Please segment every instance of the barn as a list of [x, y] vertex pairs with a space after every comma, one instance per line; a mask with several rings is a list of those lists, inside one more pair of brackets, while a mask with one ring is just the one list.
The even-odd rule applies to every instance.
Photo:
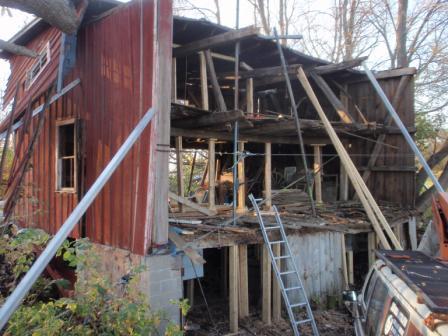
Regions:
[[[104, 273], [115, 279], [124, 276], [133, 265], [146, 264], [141, 286], [153, 308], [168, 310], [173, 318], [179, 319], [179, 311], [169, 304], [170, 299], [189, 298], [192, 304], [200, 306], [204, 293], [216, 305], [226, 304], [230, 332], [238, 331], [238, 320], [258, 310], [264, 323], [269, 324], [281, 317], [280, 293], [249, 197], [263, 199], [265, 215], [273, 222], [273, 205], [280, 212], [294, 256], [310, 299], [321, 305], [333, 305], [345, 287], [362, 281], [362, 276], [374, 259], [374, 248], [395, 241], [373, 226], [335, 144], [317, 110], [321, 109], [367, 187], [401, 246], [415, 246], [415, 160], [402, 135], [389, 117], [383, 104], [364, 72], [356, 69], [364, 58], [334, 64], [302, 53], [277, 43], [273, 38], [261, 35], [254, 26], [235, 30], [206, 21], [173, 16], [171, 1], [152, 0], [134, 1], [124, 4], [110, 0], [90, 2], [77, 35], [66, 35], [38, 18], [13, 37], [12, 41], [39, 52], [37, 59], [2, 53], [11, 63], [11, 74], [5, 95], [6, 104], [14, 103], [12, 116], [0, 125], [3, 136], [10, 133], [16, 154], [7, 187], [5, 213], [21, 227], [38, 227], [53, 235], [57, 232], [148, 110], [154, 108], [154, 117], [72, 232], [71, 238], [88, 237], [103, 261]], [[413, 67], [374, 73], [376, 78], [410, 133], [415, 133]], [[201, 198], [190, 190], [196, 175], [200, 175]], [[201, 155], [205, 164], [203, 168], [194, 168]], [[174, 172], [175, 187], [170, 186], [170, 172]], [[309, 90], [315, 93], [317, 102], [310, 97]], [[297, 73], [304, 73], [306, 85]]]

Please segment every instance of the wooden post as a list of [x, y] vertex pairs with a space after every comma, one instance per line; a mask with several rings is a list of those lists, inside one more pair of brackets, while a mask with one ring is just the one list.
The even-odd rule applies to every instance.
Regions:
[[249, 316], [249, 309], [248, 276], [248, 266], [247, 249], [247, 245], [243, 244], [244, 245], [239, 245], [239, 319]]
[[347, 258], [345, 240], [345, 234], [343, 233], [341, 233], [341, 240], [342, 260], [342, 267], [344, 283], [344, 287], [347, 291], [349, 288], [348, 270], [347, 263]]
[[177, 62], [176, 58], [172, 58], [172, 72], [171, 91], [171, 101], [175, 103], [177, 99]]
[[322, 151], [321, 149], [322, 145], [316, 144], [317, 145], [312, 145], [314, 150], [314, 162], [313, 166], [314, 170], [314, 178], [315, 194], [315, 198], [317, 203], [322, 203]]
[[194, 293], [195, 279], [189, 279], [191, 280], [187, 280], [187, 297], [189, 301], [190, 306], [193, 307], [194, 305]]
[[[177, 177], [178, 195], [182, 197], [184, 197], [184, 167], [183, 163], [182, 146], [182, 137], [177, 135], [176, 140], [176, 147], [177, 169]], [[183, 206], [182, 204], [178, 202], [178, 204], [180, 212], [183, 212]]]
[[218, 82], [214, 65], [210, 50], [206, 50], [205, 52], [205, 56], [207, 64], [208, 73], [210, 76], [211, 81], [214, 94], [216, 103], [218, 107], [219, 111], [223, 112], [228, 110], [224, 99], [222, 93], [221, 89]]
[[254, 102], [253, 97], [254, 93], [253, 80], [254, 79], [250, 78], [246, 80], [246, 96], [247, 114], [249, 115], [253, 115], [254, 111]]
[[209, 182], [209, 193], [208, 197], [209, 201], [209, 209], [214, 210], [216, 209], [215, 202], [215, 180], [216, 174], [215, 167], [216, 163], [215, 152], [215, 144], [216, 140], [214, 139], [209, 139], [209, 156], [208, 160], [209, 166], [208, 172]]
[[234, 333], [238, 332], [238, 267], [239, 263], [238, 252], [238, 246], [234, 245], [229, 247], [229, 312], [230, 332]]
[[348, 276], [349, 284], [353, 285], [354, 283], [354, 259], [353, 250], [348, 250], [347, 253], [348, 272]]
[[209, 110], [209, 105], [208, 88], [207, 71], [205, 55], [203, 51], [199, 53], [200, 61], [200, 72], [201, 94], [201, 100], [202, 106], [200, 107], [204, 110]]
[[413, 250], [417, 250], [418, 246], [417, 239], [417, 235], [416, 218], [417, 217], [413, 216], [409, 218], [408, 227], [409, 232], [411, 249]]
[[[280, 320], [281, 318], [281, 290], [279, 285], [275, 274], [273, 269], [272, 276], [273, 280], [272, 287], [272, 320], [275, 322]], [[280, 244], [276, 244], [274, 245], [273, 246], [273, 253], [276, 257], [281, 255], [281, 248]], [[278, 269], [281, 271], [281, 258], [276, 261]]]
[[262, 249], [262, 307], [262, 320], [265, 324], [270, 325], [272, 321], [271, 320], [271, 263], [268, 249], [263, 244]]
[[348, 175], [342, 163], [340, 165], [340, 180], [339, 199], [342, 201], [347, 201], [348, 199]]
[[[238, 205], [237, 210], [240, 214], [246, 210], [246, 206], [245, 202], [246, 198], [245, 175], [245, 170], [244, 159], [240, 159], [238, 162], [238, 195], [237, 193], [238, 199]], [[244, 142], [238, 142], [238, 150], [241, 154], [244, 150]]]
[[265, 210], [270, 211], [272, 207], [272, 187], [271, 180], [272, 176], [271, 169], [272, 171], [271, 154], [272, 152], [271, 143], [265, 143], [265, 152], [264, 173], [264, 179], [265, 201]]
[[374, 264], [375, 260], [375, 256], [376, 242], [375, 232], [369, 232], [368, 235], [368, 255], [369, 267], [370, 267]]

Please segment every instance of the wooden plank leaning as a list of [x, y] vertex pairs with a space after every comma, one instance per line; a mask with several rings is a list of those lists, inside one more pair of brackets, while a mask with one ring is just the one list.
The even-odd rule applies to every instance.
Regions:
[[400, 244], [387, 221], [378, 206], [348, 154], [343, 145], [325, 114], [302, 68], [299, 68], [297, 76], [310, 100], [317, 112], [337, 152], [355, 190], [360, 200], [364, 207], [368, 217], [372, 224], [372, 225], [380, 240], [382, 247], [386, 249], [391, 249], [391, 246], [384, 233], [383, 230], [385, 231], [392, 244], [395, 249], [402, 249]]

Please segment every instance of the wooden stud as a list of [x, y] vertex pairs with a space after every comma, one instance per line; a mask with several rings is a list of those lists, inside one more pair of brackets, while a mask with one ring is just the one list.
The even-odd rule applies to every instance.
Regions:
[[182, 197], [174, 193], [169, 191], [168, 193], [168, 197], [174, 200], [179, 203], [181, 203], [186, 206], [202, 213], [208, 216], [213, 216], [217, 214], [217, 213], [216, 209], [208, 209], [199, 205], [198, 203], [193, 202], [188, 199], [184, 197]]
[[410, 241], [411, 249], [413, 250], [417, 250], [418, 246], [417, 239], [417, 233], [416, 218], [417, 217], [413, 216], [409, 218], [408, 227]]
[[340, 167], [340, 180], [339, 199], [342, 201], [347, 201], [348, 199], [348, 194], [349, 186], [348, 175], [345, 169], [343, 164], [341, 162]]
[[228, 294], [228, 274], [229, 266], [228, 257], [229, 249], [228, 247], [224, 247], [221, 251], [221, 271], [222, 275], [221, 280], [221, 293], [223, 298], [227, 298]]
[[348, 273], [347, 258], [345, 240], [345, 234], [343, 233], [340, 234], [341, 238], [341, 242], [342, 260], [342, 268], [344, 283], [344, 287], [347, 291], [349, 288], [349, 282]]
[[[273, 280], [272, 287], [272, 320], [275, 322], [280, 321], [281, 317], [281, 290], [279, 285], [274, 271], [273, 269], [272, 276]], [[273, 246], [273, 253], [276, 257], [281, 255], [281, 248], [280, 244], [276, 244], [274, 245]], [[281, 258], [276, 261], [278, 269], [281, 271]]]
[[249, 115], [253, 115], [254, 111], [254, 89], [253, 80], [254, 79], [250, 78], [246, 80], [246, 104], [247, 114]]
[[238, 267], [239, 263], [238, 252], [238, 246], [234, 245], [229, 247], [229, 312], [230, 332], [234, 333], [238, 332]]
[[375, 232], [369, 232], [368, 235], [368, 255], [369, 267], [370, 267], [374, 264], [375, 260], [376, 239], [375, 235], [376, 236]]
[[215, 151], [215, 146], [216, 140], [214, 139], [210, 139], [209, 142], [209, 156], [208, 160], [209, 166], [208, 164], [209, 170], [208, 168], [209, 186], [208, 192], [209, 205], [209, 209], [214, 210], [216, 209], [215, 202], [215, 186], [216, 188], [215, 182], [216, 172], [215, 168], [216, 164]]
[[205, 56], [206, 60], [208, 73], [212, 84], [212, 88], [214, 93], [216, 104], [218, 106], [218, 110], [221, 112], [227, 111], [227, 107], [222, 94], [221, 89], [219, 85], [213, 61], [210, 50], [206, 50], [205, 52]]
[[[246, 203], [245, 205], [246, 197], [245, 175], [245, 171], [244, 158], [241, 158], [238, 162], [237, 168], [238, 170], [238, 191], [237, 196], [238, 196], [237, 210], [240, 214], [246, 210]], [[238, 150], [240, 153], [244, 152], [244, 142], [238, 142]]]
[[204, 52], [200, 52], [199, 54], [200, 64], [200, 72], [201, 100], [202, 106], [200, 107], [204, 110], [209, 110], [209, 104], [208, 89], [207, 70], [205, 54]]
[[269, 254], [267, 247], [263, 245], [262, 248], [262, 308], [262, 320], [265, 324], [269, 325], [272, 323], [271, 318], [271, 297], [272, 299], [271, 292], [271, 262]]
[[265, 202], [265, 210], [270, 211], [272, 207], [272, 179], [272, 165], [271, 158], [272, 148], [271, 143], [265, 143], [265, 150], [264, 173], [264, 180]]
[[[183, 198], [185, 194], [184, 189], [184, 171], [182, 147], [182, 137], [178, 135], [175, 139], [176, 146], [177, 170], [177, 181], [178, 195]], [[180, 212], [183, 212], [183, 207], [182, 203], [178, 203], [179, 208]]]
[[189, 279], [191, 280], [187, 280], [187, 297], [189, 301], [189, 304], [192, 308], [194, 305], [194, 293], [195, 283], [195, 279]]
[[177, 99], [177, 60], [176, 58], [172, 58], [172, 71], [171, 90], [171, 101], [175, 103], [176, 103]]
[[249, 316], [249, 301], [248, 278], [248, 262], [247, 249], [247, 245], [243, 244], [244, 245], [239, 245], [239, 318], [241, 319]]
[[348, 273], [348, 280], [349, 284], [353, 285], [354, 283], [354, 255], [352, 250], [348, 250], [350, 251], [347, 251], [347, 255]]
[[314, 161], [313, 165], [314, 173], [315, 199], [317, 203], [322, 203], [322, 151], [321, 149], [322, 145], [312, 145], [312, 146], [314, 150]]

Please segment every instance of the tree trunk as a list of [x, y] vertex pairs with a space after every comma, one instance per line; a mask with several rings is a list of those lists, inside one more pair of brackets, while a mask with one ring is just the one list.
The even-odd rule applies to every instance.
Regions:
[[41, 18], [53, 26], [68, 34], [72, 34], [76, 32], [80, 22], [80, 18], [77, 13], [75, 8], [69, 0], [0, 0], [0, 6], [14, 8], [29, 13], [33, 14]]
[[269, 35], [271, 32], [269, 19], [266, 14], [266, 10], [269, 11], [269, 8], [265, 8], [265, 4], [264, 0], [257, 0], [258, 6], [256, 6], [260, 17], [265, 34]]
[[38, 56], [38, 54], [34, 51], [25, 47], [12, 43], [2, 40], [0, 40], [0, 49], [9, 53], [17, 55], [30, 57], [34, 58]]
[[[432, 186], [432, 187], [424, 192], [420, 195], [418, 197], [416, 203], [416, 208], [419, 212], [423, 212], [430, 206], [432, 198], [432, 195], [436, 192], [437, 192], [434, 186]], [[439, 182], [445, 191], [448, 186], [448, 162], [445, 166], [443, 171], [439, 179]]]
[[[441, 149], [435, 153], [431, 155], [431, 156], [427, 161], [428, 165], [432, 168], [433, 168], [446, 158], [448, 155], [448, 141], [447, 139]], [[416, 179], [416, 189], [417, 193], [419, 193], [424, 184], [428, 177], [426, 173], [423, 168], [421, 168], [418, 173]]]
[[221, 24], [221, 16], [220, 5], [219, 0], [214, 0], [216, 10], [215, 14], [217, 21], [218, 24]]
[[406, 22], [407, 18], [408, 0], [398, 0], [398, 14], [396, 34], [396, 49], [397, 67], [407, 67], [409, 64], [407, 54], [406, 42], [407, 36], [407, 26]]

